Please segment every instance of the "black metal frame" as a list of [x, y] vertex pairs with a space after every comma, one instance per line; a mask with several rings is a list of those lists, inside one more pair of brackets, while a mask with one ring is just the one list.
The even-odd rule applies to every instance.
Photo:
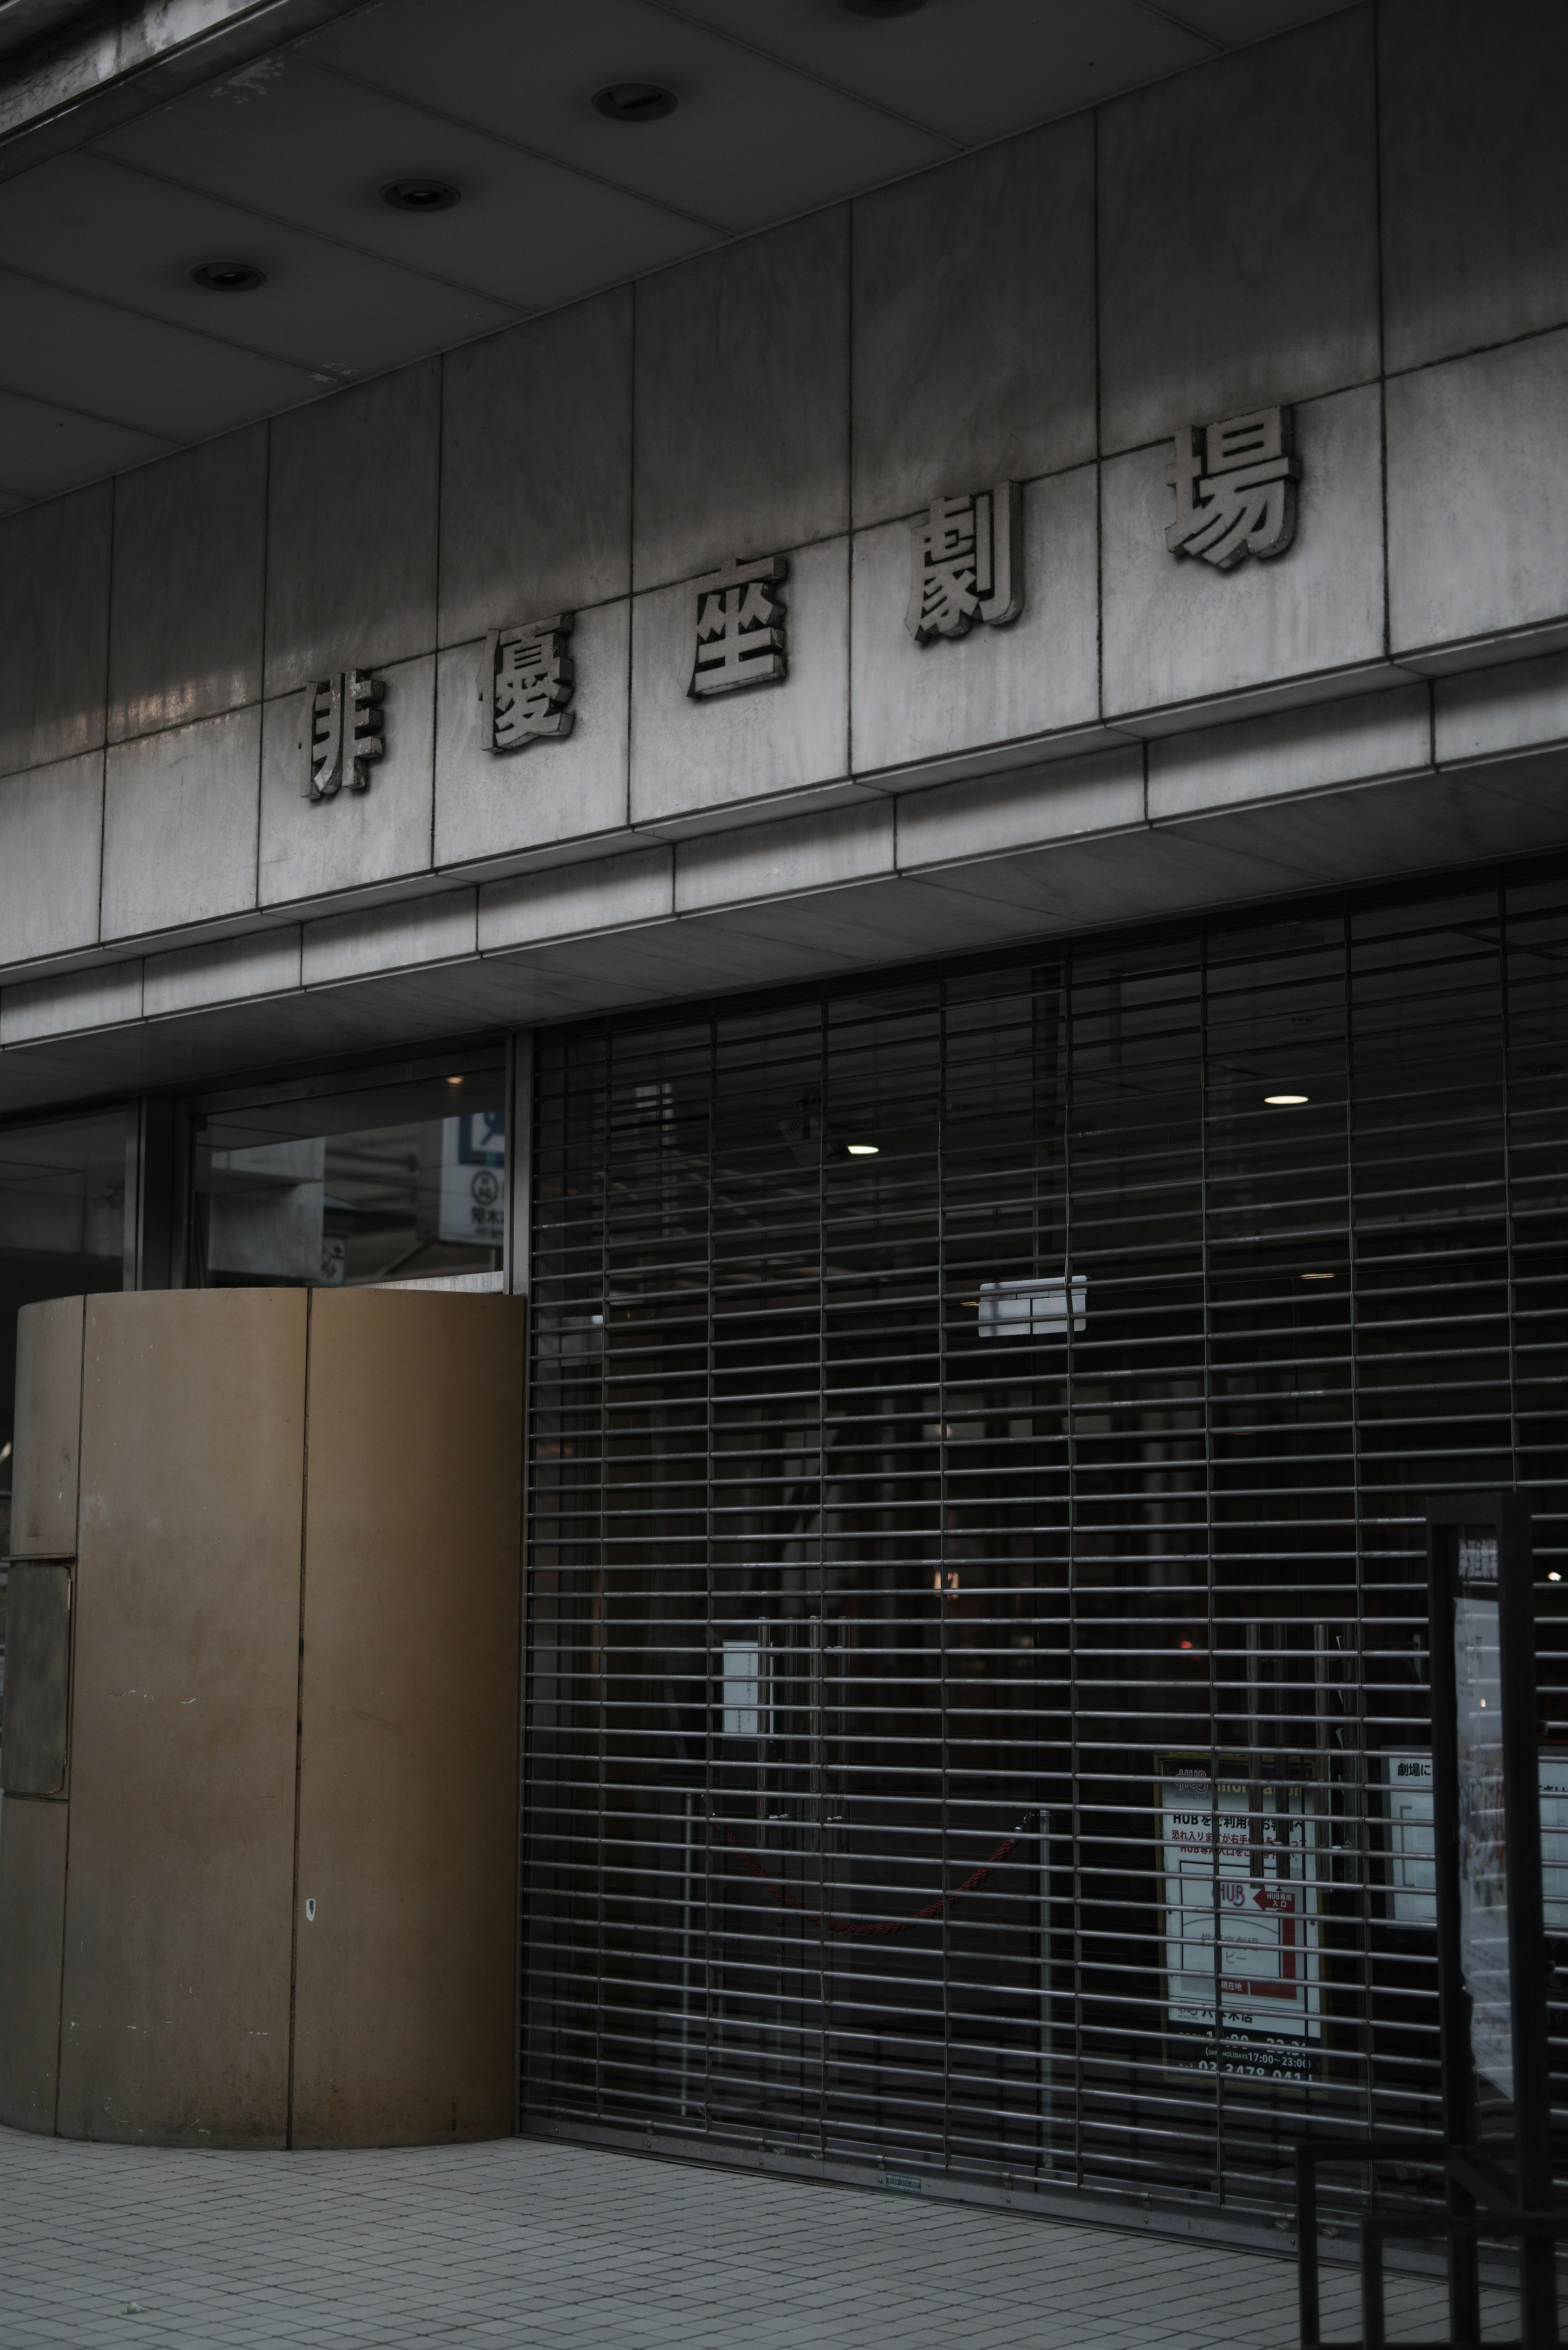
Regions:
[[[1518, 2238], [1521, 2340], [1505, 2350], [1556, 2350], [1556, 2241], [1568, 2232], [1568, 2213], [1554, 2210], [1540, 1826], [1539, 1751], [1530, 1507], [1518, 1493], [1439, 1495], [1428, 1503], [1435, 1859], [1444, 2139], [1381, 2135], [1310, 2139], [1295, 2148], [1300, 2350], [1321, 2350], [1315, 2171], [1319, 2163], [1399, 2161], [1441, 2169], [1448, 2200], [1444, 2212], [1367, 2212], [1361, 2217], [1362, 2341], [1335, 2350], [1381, 2350], [1384, 2343], [1383, 2248], [1389, 2239], [1443, 2238], [1448, 2256], [1449, 2332], [1445, 2345], [1408, 2345], [1408, 2350], [1477, 2350], [1481, 2339], [1479, 2252], [1481, 2238]], [[1511, 2137], [1487, 2136], [1471, 2034], [1472, 2001], [1463, 1974], [1459, 1874], [1459, 1796], [1455, 1607], [1468, 1586], [1460, 1557], [1460, 1530], [1483, 1530], [1495, 1538], [1497, 1598], [1513, 2091]]]

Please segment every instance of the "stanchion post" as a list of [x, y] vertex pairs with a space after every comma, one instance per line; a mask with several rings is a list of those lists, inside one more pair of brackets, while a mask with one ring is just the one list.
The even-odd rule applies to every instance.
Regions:
[[1305, 2140], [1295, 2147], [1295, 2184], [1298, 2275], [1299, 2350], [1321, 2350], [1321, 2319], [1318, 2269], [1315, 2149]]

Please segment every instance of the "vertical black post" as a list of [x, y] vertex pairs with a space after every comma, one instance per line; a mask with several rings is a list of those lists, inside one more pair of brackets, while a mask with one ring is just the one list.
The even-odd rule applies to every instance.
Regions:
[[[1534, 1648], [1533, 1564], [1528, 1503], [1511, 1496], [1500, 1546], [1500, 1648], [1503, 1688], [1504, 1828], [1508, 1866], [1508, 1931], [1515, 2060], [1514, 2119], [1517, 2199], [1525, 2210], [1545, 2212], [1552, 2203], [1547, 1985], [1541, 1854], [1539, 1731]], [[1557, 2342], [1555, 2245], [1548, 2237], [1526, 2236], [1521, 2245], [1521, 2336], [1525, 2350], [1553, 2350]]]
[[[1383, 2271], [1383, 2241], [1381, 2221], [1369, 2214], [1361, 2222], [1361, 2293], [1363, 2320], [1362, 2350], [1386, 2350], [1386, 2324]], [[1479, 2334], [1463, 2338], [1470, 2342], [1479, 2342]], [[1462, 2337], [1454, 2335], [1456, 2344]]]
[[[1552, 2204], [1546, 1983], [1541, 1867], [1539, 1739], [1534, 1659], [1533, 1575], [1528, 1503], [1516, 1494], [1453, 1495], [1428, 1503], [1435, 1832], [1445, 2134], [1450, 2148], [1475, 2150], [1488, 2171], [1511, 2168], [1514, 2208], [1544, 2212]], [[1521, 2340], [1525, 2350], [1556, 2350], [1555, 2245], [1545, 2237], [1521, 2239]], [[1450, 2324], [1455, 2342], [1480, 2343], [1479, 2247], [1468, 2234], [1449, 2246]], [[1450, 2212], [1473, 2212], [1474, 2199], [1450, 2180]]]
[[[1476, 2137], [1476, 2109], [1469, 2031], [1469, 1996], [1463, 1984], [1456, 1857], [1459, 1810], [1453, 1608], [1458, 1524], [1437, 1514], [1440, 1504], [1428, 1504], [1429, 1641], [1432, 1712], [1434, 1835], [1439, 1990], [1439, 2028], [1444, 2143], [1450, 2149], [1470, 2147]], [[1479, 2262], [1476, 2239], [1466, 2234], [1449, 2239], [1448, 2255], [1450, 2340], [1457, 2344], [1477, 2344], [1480, 2339]], [[1446, 2185], [1450, 2216], [1468, 2217], [1475, 2209], [1472, 2196], [1450, 2178]]]
[[1315, 2152], [1309, 2141], [1299, 2142], [1295, 2149], [1299, 2338], [1299, 2350], [1320, 2350], [1321, 2321], [1318, 2266]]

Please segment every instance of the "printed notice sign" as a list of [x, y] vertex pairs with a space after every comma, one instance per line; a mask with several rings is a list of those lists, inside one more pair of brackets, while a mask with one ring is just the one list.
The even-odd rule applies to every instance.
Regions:
[[[1433, 1777], [1432, 1757], [1428, 1751], [1390, 1752], [1382, 1759], [1387, 1791], [1391, 1914], [1394, 1923], [1431, 1928], [1436, 1924]], [[1543, 1923], [1548, 1934], [1568, 1937], [1568, 1751], [1543, 1751], [1539, 1757]]]
[[1166, 1991], [1169, 2061], [1233, 2076], [1284, 2081], [1310, 2077], [1321, 2027], [1318, 1984], [1316, 1892], [1312, 1875], [1312, 1788], [1297, 1783], [1251, 1783], [1239, 1772], [1213, 1785], [1206, 1759], [1174, 1757], [1160, 1763]]
[[421, 1239], [500, 1248], [504, 1244], [504, 1115], [500, 1109], [449, 1118], [426, 1127], [421, 1139], [419, 1230]]

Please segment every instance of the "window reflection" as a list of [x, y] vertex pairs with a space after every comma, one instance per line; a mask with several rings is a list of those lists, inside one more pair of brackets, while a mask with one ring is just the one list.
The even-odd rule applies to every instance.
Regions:
[[116, 1111], [0, 1130], [0, 1558], [8, 1554], [13, 1461], [16, 1315], [24, 1305], [47, 1298], [117, 1289], [122, 1285], [125, 1212], [126, 1121], [124, 1111]]
[[503, 1064], [437, 1073], [400, 1083], [369, 1083], [211, 1110], [199, 1120], [193, 1172], [195, 1278], [211, 1284], [352, 1285], [502, 1272], [504, 1231], [505, 1142]]

